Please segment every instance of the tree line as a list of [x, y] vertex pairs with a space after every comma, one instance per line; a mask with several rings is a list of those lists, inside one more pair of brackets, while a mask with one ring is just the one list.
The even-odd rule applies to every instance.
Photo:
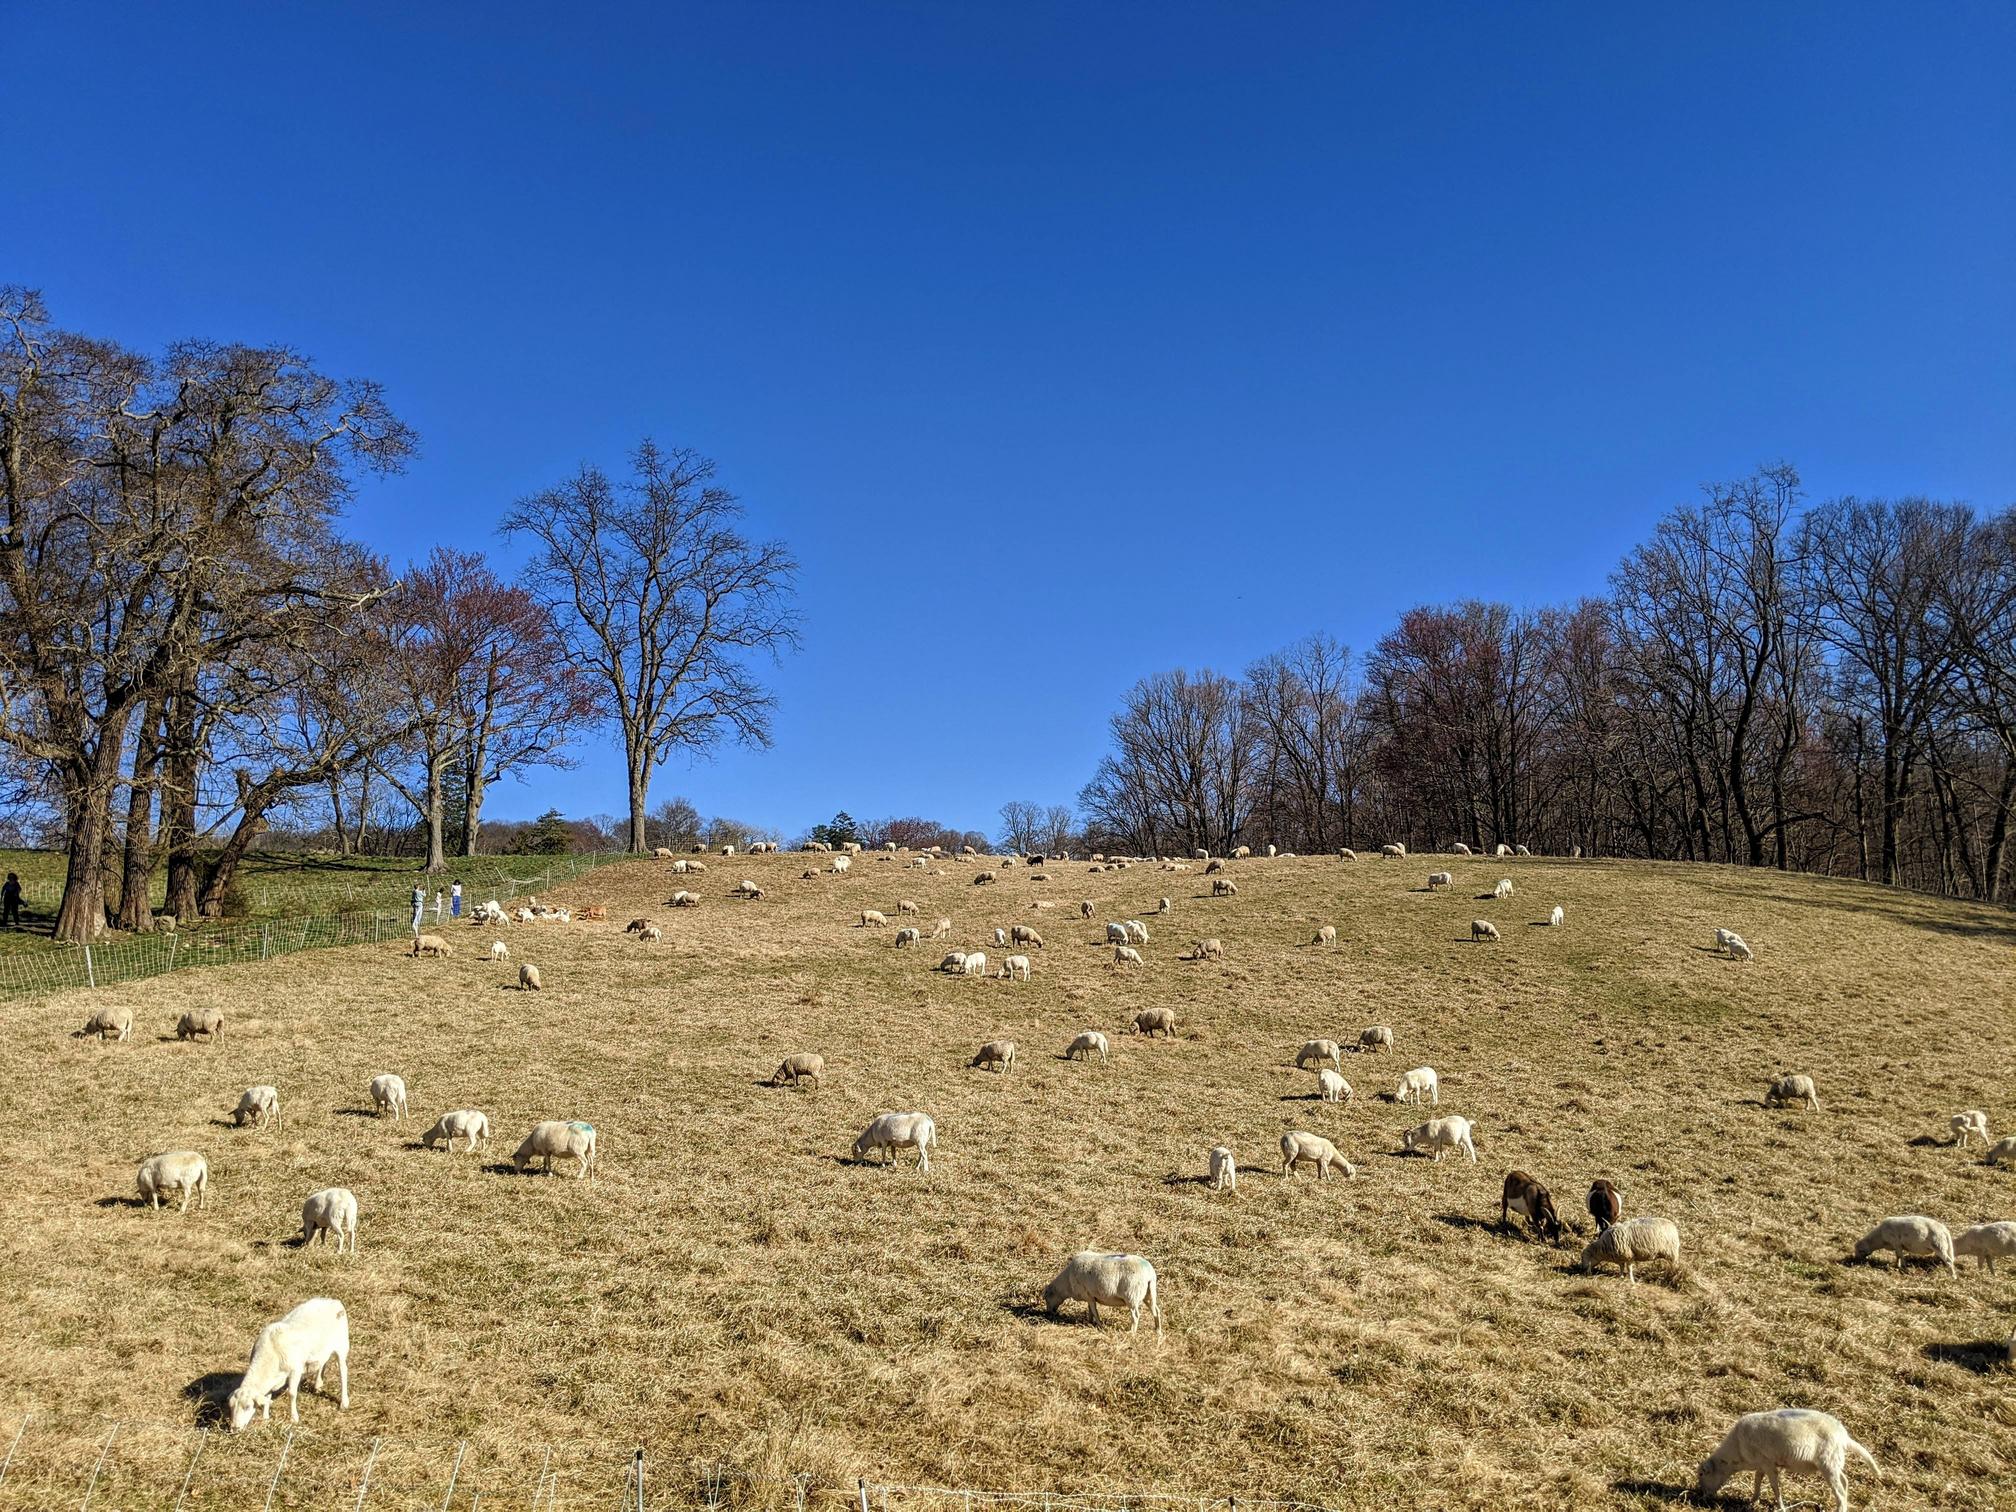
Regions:
[[1524, 843], [1537, 851], [1715, 862], [1822, 872], [1989, 900], [2011, 896], [2011, 818], [2016, 816], [2016, 509], [1993, 514], [1921, 498], [1805, 500], [1796, 471], [1778, 464], [1670, 511], [1612, 573], [1607, 594], [1534, 610], [1472, 600], [1413, 608], [1363, 656], [1321, 634], [1258, 661], [1238, 676], [1177, 670], [1142, 679], [1110, 721], [1111, 749], [1079, 796], [1090, 843], [1148, 853], [1265, 844], [1321, 852], [1399, 840], [1421, 849]]
[[794, 561], [781, 543], [751, 541], [706, 458], [643, 441], [621, 477], [590, 466], [510, 507], [501, 533], [530, 552], [515, 582], [500, 576], [479, 552], [444, 548], [399, 567], [340, 533], [341, 515], [360, 477], [402, 470], [418, 443], [374, 381], [332, 377], [291, 347], [187, 340], [154, 355], [55, 325], [34, 290], [0, 286], [0, 776], [13, 806], [47, 805], [66, 854], [57, 938], [85, 942], [108, 927], [151, 928], [150, 880], [165, 869], [166, 911], [184, 920], [222, 912], [239, 861], [277, 823], [317, 805], [341, 849], [357, 849], [389, 797], [414, 815], [429, 870], [444, 867], [449, 844], [476, 853], [486, 792], [506, 776], [571, 762], [570, 746], [589, 728], [614, 728], [626, 758], [629, 848], [647, 848], [650, 776], [672, 751], [768, 741], [770, 697], [751, 664], [795, 644]]

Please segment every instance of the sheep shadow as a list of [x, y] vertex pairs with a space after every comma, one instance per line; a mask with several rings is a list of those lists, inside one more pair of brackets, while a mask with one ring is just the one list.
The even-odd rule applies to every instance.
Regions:
[[1173, 1187], [1194, 1185], [1208, 1187], [1210, 1183], [1209, 1175], [1184, 1175], [1172, 1172], [1163, 1177], [1163, 1185]]
[[385, 1116], [375, 1109], [352, 1106], [343, 1106], [331, 1110], [336, 1116], [371, 1119], [375, 1120]]
[[1955, 1140], [1943, 1139], [1927, 1134], [1919, 1134], [1908, 1141], [1908, 1146], [1912, 1148], [1943, 1148], [1950, 1147], [1955, 1144]]
[[183, 1398], [195, 1404], [195, 1424], [200, 1427], [215, 1427], [224, 1421], [229, 1396], [243, 1377], [240, 1371], [209, 1371], [189, 1382], [180, 1390]]
[[148, 1209], [151, 1205], [148, 1199], [134, 1195], [109, 1195], [95, 1200], [95, 1205], [102, 1209], [124, 1208], [135, 1209]]
[[1482, 1231], [1498, 1234], [1506, 1233], [1494, 1219], [1481, 1218], [1465, 1213], [1447, 1212], [1432, 1215], [1434, 1221], [1453, 1229], [1471, 1231]]
[[1004, 1300], [998, 1305], [1001, 1311], [1024, 1322], [1041, 1323], [1055, 1323], [1063, 1321], [1055, 1315], [1049, 1313], [1044, 1306], [1038, 1303], [1021, 1300]]
[[2001, 1340], [1984, 1340], [1968, 1343], [1934, 1343], [1923, 1346], [1921, 1353], [1930, 1361], [1956, 1365], [1978, 1375], [1997, 1373], [2016, 1362], [2012, 1361], [2009, 1346]]
[[1697, 1504], [1690, 1484], [1673, 1485], [1668, 1483], [1638, 1479], [1624, 1479], [1612, 1483], [1614, 1490], [1621, 1494], [1658, 1501], [1688, 1505]]

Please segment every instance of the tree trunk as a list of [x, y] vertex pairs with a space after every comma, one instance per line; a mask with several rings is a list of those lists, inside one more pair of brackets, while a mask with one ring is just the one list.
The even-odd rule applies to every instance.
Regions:
[[462, 854], [468, 858], [478, 855], [481, 815], [486, 785], [480, 770], [465, 769], [465, 783], [466, 805]]
[[203, 883], [198, 906], [199, 915], [206, 918], [224, 917], [224, 900], [234, 880], [237, 868], [257, 837], [270, 827], [264, 817], [267, 799], [248, 797], [246, 808], [228, 841], [211, 863]]
[[100, 731], [98, 750], [89, 767], [74, 768], [67, 775], [66, 811], [70, 822], [64, 891], [55, 923], [55, 939], [81, 945], [103, 937], [107, 922], [105, 887], [106, 842], [129, 710], [114, 716]]
[[634, 854], [646, 854], [646, 810], [648, 802], [649, 766], [648, 754], [633, 744], [626, 743], [629, 812], [627, 849]]
[[198, 876], [195, 850], [196, 828], [196, 795], [199, 764], [196, 729], [197, 716], [193, 686], [185, 682], [169, 702], [162, 757], [161, 831], [168, 855], [164, 910], [184, 921], [194, 920], [198, 912]]
[[2001, 781], [1985, 859], [1985, 898], [1991, 903], [2001, 901], [2003, 894], [2003, 877], [2007, 855], [2012, 812], [2016, 812], [2016, 755], [2005, 755]]
[[444, 836], [444, 799], [442, 773], [443, 758], [437, 757], [429, 760], [426, 767], [425, 820], [427, 835], [427, 855], [424, 869], [427, 874], [437, 874], [446, 871]]
[[160, 709], [151, 701], [145, 708], [136, 741], [126, 822], [119, 906], [115, 922], [119, 928], [136, 932], [151, 932], [153, 921], [149, 896], [153, 861], [153, 794], [160, 749]]

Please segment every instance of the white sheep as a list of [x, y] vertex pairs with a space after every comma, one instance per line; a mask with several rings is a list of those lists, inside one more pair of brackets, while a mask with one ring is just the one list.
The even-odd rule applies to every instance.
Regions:
[[1109, 922], [1105, 927], [1106, 944], [1123, 945], [1130, 943], [1129, 934], [1124, 924], [1116, 922]]
[[1340, 1169], [1346, 1179], [1355, 1179], [1356, 1171], [1328, 1139], [1318, 1134], [1302, 1131], [1292, 1131], [1282, 1135], [1280, 1143], [1283, 1159], [1283, 1178], [1288, 1178], [1299, 1164], [1314, 1164], [1321, 1180], [1327, 1180], [1332, 1165]]
[[1418, 1107], [1425, 1099], [1430, 1105], [1439, 1106], [1439, 1078], [1433, 1067], [1421, 1066], [1407, 1071], [1400, 1080], [1394, 1098], [1395, 1103], [1405, 1104], [1411, 1096]]
[[199, 1037], [210, 1041], [221, 1041], [225, 1022], [222, 1011], [213, 1007], [188, 1010], [178, 1017], [176, 1032], [178, 1041], [194, 1040]]
[[968, 977], [984, 977], [987, 971], [988, 959], [986, 953], [977, 951], [966, 954], [961, 969], [961, 974]]
[[1987, 1164], [1994, 1165], [2016, 1162], [2016, 1135], [2008, 1135], [1998, 1140], [1986, 1150], [1984, 1159]]
[[1501, 938], [1499, 931], [1491, 922], [1483, 920], [1473, 920], [1471, 924], [1471, 937], [1473, 942], [1489, 940], [1496, 941]]
[[1471, 1122], [1464, 1117], [1452, 1115], [1427, 1120], [1404, 1131], [1402, 1138], [1404, 1150], [1412, 1151], [1418, 1148], [1431, 1151], [1433, 1160], [1438, 1163], [1448, 1150], [1457, 1149], [1466, 1152], [1472, 1164], [1477, 1161]]
[[1428, 874], [1427, 881], [1428, 890], [1435, 891], [1441, 888], [1453, 885], [1453, 874], [1447, 871], [1439, 871]]
[[1170, 1039], [1175, 1038], [1178, 1021], [1177, 1015], [1173, 1009], [1162, 1007], [1142, 1010], [1136, 1014], [1133, 1021], [1136, 1033], [1152, 1038], [1158, 1031]]
[[315, 1191], [305, 1200], [301, 1211], [302, 1227], [302, 1248], [333, 1233], [336, 1239], [336, 1255], [343, 1255], [346, 1245], [353, 1257], [357, 1249], [358, 1204], [355, 1195], [347, 1188], [333, 1187]]
[[1514, 893], [1514, 887], [1510, 878], [1500, 879], [1493, 889], [1493, 897], [1499, 899], [1511, 897]]
[[1717, 947], [1727, 951], [1731, 958], [1748, 960], [1752, 958], [1752, 953], [1747, 944], [1737, 932], [1724, 928], [1716, 928], [1715, 935]]
[[406, 1117], [408, 1110], [408, 1089], [402, 1077], [387, 1072], [374, 1077], [369, 1084], [369, 1093], [372, 1103], [381, 1115], [388, 1112], [396, 1121]]
[[424, 933], [414, 937], [409, 954], [413, 957], [429, 956], [443, 958], [452, 958], [453, 948], [440, 934]]
[[888, 919], [880, 910], [865, 909], [860, 911], [857, 927], [887, 928]]
[[1232, 859], [1240, 860], [1249, 859], [1251, 855], [1251, 847], [1240, 845], [1232, 850], [1231, 855]]
[[1984, 1110], [1975, 1109], [1956, 1113], [1948, 1122], [1955, 1136], [1956, 1147], [1965, 1148], [1971, 1138], [1978, 1138], [1985, 1147], [1990, 1143], [1988, 1118]]
[[1312, 1063], [1319, 1065], [1328, 1061], [1341, 1071], [1341, 1048], [1335, 1041], [1325, 1038], [1306, 1040], [1295, 1057], [1294, 1064], [1299, 1069], [1305, 1069]]
[[837, 874], [844, 874], [849, 872], [851, 867], [851, 856], [844, 854], [837, 854], [832, 856], [830, 863], [830, 872]]
[[1145, 923], [1137, 919], [1129, 919], [1122, 922], [1128, 937], [1128, 943], [1138, 946], [1145, 946], [1149, 941], [1149, 931]]
[[1664, 1261], [1669, 1265], [1669, 1274], [1677, 1270], [1680, 1260], [1680, 1237], [1677, 1225], [1664, 1218], [1639, 1216], [1616, 1223], [1602, 1230], [1583, 1250], [1578, 1262], [1581, 1269], [1589, 1270], [1601, 1265], [1614, 1265], [1625, 1271], [1630, 1282], [1635, 1283], [1636, 1265]]
[[1086, 1304], [1088, 1322], [1096, 1327], [1100, 1305], [1129, 1308], [1133, 1331], [1137, 1333], [1142, 1305], [1148, 1305], [1158, 1337], [1162, 1330], [1157, 1276], [1152, 1264], [1139, 1255], [1086, 1250], [1072, 1254], [1054, 1279], [1043, 1289], [1045, 1312], [1055, 1316], [1064, 1302], [1077, 1301]]
[[1213, 880], [1212, 887], [1212, 896], [1217, 897], [1232, 897], [1238, 895], [1238, 887], [1236, 882], [1221, 877]]
[[476, 1109], [457, 1109], [444, 1113], [422, 1137], [423, 1146], [431, 1150], [438, 1141], [443, 1142], [448, 1152], [453, 1154], [456, 1138], [463, 1138], [468, 1141], [467, 1150], [473, 1154], [491, 1134], [490, 1122], [485, 1114]]
[[1940, 1221], [1920, 1215], [1892, 1216], [1880, 1222], [1854, 1244], [1853, 1255], [1856, 1260], [1864, 1260], [1881, 1250], [1892, 1251], [1895, 1268], [1900, 1270], [1905, 1257], [1929, 1257], [1946, 1266], [1950, 1274], [1957, 1276], [1952, 1239], [1947, 1226]]
[[769, 1079], [769, 1085], [773, 1087], [788, 1085], [796, 1087], [809, 1078], [816, 1092], [822, 1087], [825, 1064], [823, 1056], [815, 1053], [797, 1053], [786, 1057]]
[[[541, 975], [536, 965], [526, 963], [521, 965], [519, 973], [519, 990], [542, 990], [543, 986]], [[654, 926], [647, 926], [646, 930], [642, 932], [646, 940], [662, 938], [662, 932]]]
[[1552, 909], [1549, 921], [1550, 927], [1562, 927], [1565, 921], [1565, 911], [1561, 905], [1555, 905]]
[[1466, 843], [1458, 842], [1452, 848], [1454, 854], [1464, 856], [1468, 856], [1472, 855], [1472, 850]]
[[1389, 843], [1381, 846], [1380, 851], [1381, 858], [1405, 858], [1407, 853], [1404, 844], [1396, 843]]
[[1815, 1084], [1811, 1077], [1803, 1074], [1781, 1073], [1768, 1087], [1765, 1096], [1765, 1105], [1774, 1107], [1794, 1103], [1803, 1103], [1811, 1110], [1818, 1111], [1820, 1107]]
[[1516, 844], [1513, 848], [1515, 855], [1519, 857], [1527, 857], [1531, 854], [1527, 846], [1520, 844]]
[[1213, 937], [1194, 942], [1189, 959], [1196, 961], [1224, 959], [1225, 951], [1221, 939]]
[[1347, 847], [1339, 850], [1339, 857], [1340, 861], [1349, 862], [1354, 862], [1357, 858], [1355, 851]]
[[964, 972], [967, 952], [954, 950], [947, 952], [941, 959], [938, 970], [950, 974], [960, 974]]
[[949, 918], [942, 917], [937, 920], [929, 939], [936, 940], [952, 934], [953, 924]]
[[554, 1158], [576, 1158], [581, 1163], [575, 1179], [593, 1178], [599, 1163], [598, 1132], [592, 1124], [581, 1121], [544, 1120], [536, 1124], [514, 1153], [513, 1159], [514, 1169], [521, 1174], [532, 1159], [542, 1158], [544, 1173], [552, 1174]]
[[[654, 924], [646, 924], [637, 934], [638, 939], [644, 944], [655, 944], [662, 943], [664, 937], [662, 929]], [[529, 985], [535, 989], [538, 985], [537, 968], [533, 968], [533, 976]], [[521, 980], [521, 987], [528, 984]]]
[[1237, 1172], [1234, 1154], [1228, 1146], [1214, 1146], [1209, 1153], [1208, 1185], [1213, 1190], [1237, 1190]]
[[1994, 1221], [1971, 1225], [1952, 1236], [1952, 1247], [1956, 1257], [1974, 1256], [1992, 1274], [1996, 1259], [2016, 1258], [2016, 1221]]
[[898, 1149], [914, 1148], [919, 1152], [919, 1172], [928, 1174], [930, 1167], [930, 1152], [936, 1143], [935, 1123], [927, 1114], [920, 1112], [889, 1112], [878, 1115], [853, 1143], [852, 1152], [855, 1162], [865, 1162], [872, 1152], [882, 1152], [884, 1164], [894, 1164]]
[[312, 1298], [298, 1305], [281, 1319], [260, 1329], [246, 1370], [228, 1400], [228, 1419], [231, 1430], [244, 1430], [256, 1414], [264, 1421], [269, 1419], [271, 1401], [284, 1389], [289, 1395], [289, 1421], [298, 1422], [298, 1390], [304, 1375], [313, 1370], [312, 1389], [320, 1394], [325, 1366], [334, 1357], [339, 1369], [339, 1411], [349, 1407], [347, 1365], [350, 1343], [347, 1313], [340, 1302], [330, 1298]]
[[1376, 1053], [1382, 1049], [1390, 1053], [1394, 1048], [1394, 1036], [1391, 1027], [1382, 1025], [1375, 1025], [1362, 1028], [1358, 1041], [1357, 1048], [1360, 1053]]
[[919, 943], [922, 937], [920, 929], [913, 927], [904, 927], [897, 931], [895, 937], [895, 948], [901, 949]]
[[674, 892], [667, 902], [670, 907], [683, 908], [698, 907], [700, 900], [699, 896], [691, 891], [681, 889]]
[[490, 949], [490, 958], [494, 961], [503, 961], [508, 959], [509, 951], [507, 944], [501, 940], [494, 940]]
[[1094, 900], [1081, 900], [1080, 907], [1081, 919], [1090, 920], [1094, 915], [1096, 910]]
[[201, 1153], [183, 1150], [163, 1152], [142, 1160], [135, 1174], [139, 1197], [158, 1211], [163, 1195], [181, 1194], [179, 1212], [187, 1212], [193, 1196], [198, 1209], [207, 1208], [208, 1165]]
[[234, 1125], [242, 1126], [249, 1122], [256, 1127], [271, 1122], [277, 1129], [283, 1127], [280, 1099], [276, 1088], [270, 1085], [259, 1085], [245, 1088], [232, 1113]]
[[1752, 1502], [1757, 1499], [1767, 1474], [1777, 1507], [1784, 1508], [1780, 1471], [1805, 1471], [1824, 1477], [1835, 1500], [1837, 1512], [1849, 1512], [1850, 1506], [1845, 1470], [1850, 1453], [1861, 1459], [1880, 1476], [1880, 1470], [1868, 1449], [1853, 1440], [1843, 1424], [1830, 1414], [1803, 1407], [1747, 1414], [1737, 1420], [1716, 1450], [1698, 1466], [1696, 1499], [1712, 1499], [1729, 1480], [1747, 1472], [1753, 1474]]
[[1008, 942], [1007, 930], [996, 926], [993, 930], [994, 942], [998, 948], [1005, 947]]
[[898, 915], [921, 915], [921, 907], [915, 900], [907, 899], [899, 899], [897, 906]]
[[1326, 1102], [1339, 1103], [1349, 1101], [1353, 1096], [1353, 1090], [1348, 1082], [1337, 1071], [1327, 1068], [1318, 1069], [1316, 1080], [1319, 1099]]
[[1046, 948], [1041, 934], [1032, 926], [1019, 924], [1011, 926], [1009, 933], [1009, 943], [1030, 946], [1040, 950]]
[[1495, 858], [1505, 858], [1512, 854], [1511, 847], [1502, 841], [1495, 845], [1493, 853]]
[[1095, 1054], [1103, 1061], [1109, 1060], [1109, 1044], [1107, 1036], [1100, 1031], [1086, 1030], [1078, 1034], [1069, 1044], [1065, 1052], [1065, 1058], [1073, 1060], [1086, 1059]]
[[99, 1008], [87, 1021], [79, 1033], [82, 1037], [98, 1036], [102, 1041], [109, 1038], [119, 1041], [130, 1041], [133, 1025], [133, 1015], [129, 1008], [119, 1006]]
[[977, 1068], [990, 1068], [1004, 1075], [1011, 1070], [1016, 1056], [1017, 1046], [1012, 1040], [996, 1040], [983, 1044], [970, 1064]]
[[1333, 925], [1326, 924], [1319, 928], [1311, 942], [1312, 946], [1334, 946], [1337, 940], [1337, 931]]
[[1000, 975], [1003, 979], [1013, 979], [1027, 982], [1030, 978], [1032, 969], [1031, 958], [1024, 954], [1016, 954], [1005, 957], [1002, 963]]
[[1145, 962], [1139, 951], [1129, 946], [1115, 947], [1113, 964], [1116, 968], [1124, 965], [1143, 966]]

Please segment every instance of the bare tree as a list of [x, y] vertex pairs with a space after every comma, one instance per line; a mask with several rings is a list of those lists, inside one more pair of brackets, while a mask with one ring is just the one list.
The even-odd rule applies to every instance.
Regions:
[[733, 495], [712, 484], [713, 463], [688, 450], [662, 451], [647, 438], [632, 457], [630, 478], [616, 484], [598, 469], [585, 467], [565, 484], [523, 500], [505, 517], [506, 538], [527, 538], [534, 544], [526, 579], [559, 620], [575, 666], [590, 671], [606, 692], [606, 711], [622, 738], [628, 784], [630, 850], [645, 850], [650, 774], [674, 750], [707, 751], [725, 739], [767, 745], [772, 698], [747, 665], [753, 652], [774, 656], [797, 641], [796, 619], [790, 603], [797, 564], [781, 542], [751, 543], [737, 527], [742, 512]]

